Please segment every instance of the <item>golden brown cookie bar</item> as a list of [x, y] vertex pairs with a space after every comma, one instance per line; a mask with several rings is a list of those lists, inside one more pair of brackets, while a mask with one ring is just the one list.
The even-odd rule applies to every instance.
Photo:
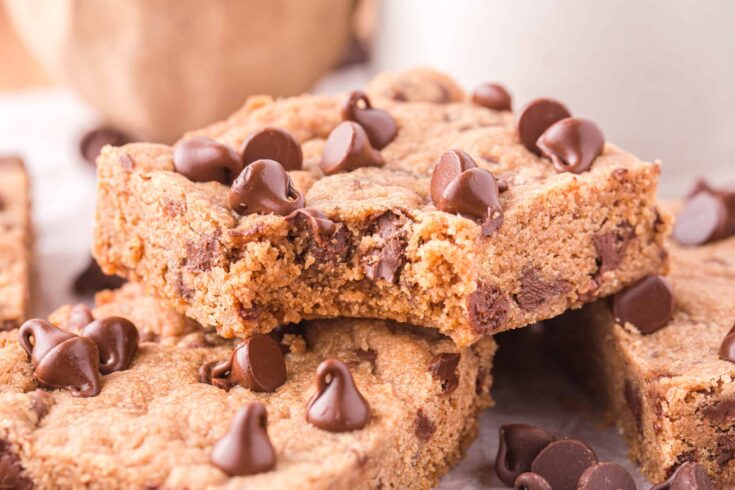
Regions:
[[[644, 162], [608, 143], [587, 173], [557, 173], [550, 161], [536, 156], [518, 142], [513, 114], [477, 106], [449, 77], [422, 69], [376, 78], [367, 89], [372, 105], [388, 112], [399, 126], [396, 138], [381, 150], [384, 167], [371, 167], [325, 176], [319, 166], [327, 136], [340, 122], [345, 96], [303, 96], [276, 100], [256, 96], [229, 119], [186, 136], [206, 136], [238, 149], [253, 132], [273, 125], [287, 131], [302, 145], [304, 168], [288, 172], [295, 186], [304, 193], [306, 204], [336, 222], [336, 233], [325, 243], [320, 244], [307, 220], [289, 220], [274, 214], [234, 214], [228, 200], [229, 188], [218, 182], [193, 182], [174, 170], [172, 147], [142, 143], [104, 149], [98, 161], [97, 221], [94, 254], [104, 270], [143, 283], [148, 292], [167, 301], [173, 307], [227, 337], [268, 330], [281, 323], [340, 316], [383, 318], [437, 328], [463, 346], [483, 336], [549, 318], [615, 291], [645, 275], [665, 268], [663, 241], [669, 219], [654, 206], [659, 165]], [[438, 210], [429, 199], [430, 180], [436, 159], [449, 149], [462, 149], [509, 187], [499, 197], [504, 223], [489, 237], [475, 220]]]
[[29, 179], [22, 161], [18, 158], [0, 156], [0, 331], [16, 328], [24, 321], [29, 309], [31, 274], [31, 255], [32, 241]]
[[621, 325], [614, 319], [609, 304], [602, 300], [549, 322], [548, 333], [552, 336], [566, 363], [603, 403], [611, 408], [630, 446], [632, 459], [640, 462], [644, 474], [655, 482], [663, 481], [682, 463], [692, 461], [702, 464], [719, 484], [735, 484], [735, 363], [718, 358], [718, 350], [735, 321], [735, 237], [703, 246], [687, 248], [671, 243], [671, 272], [669, 279], [674, 291], [675, 307], [673, 318], [667, 325], [648, 335], [642, 335], [632, 324]]
[[[462, 350], [447, 338], [385, 321], [344, 319], [306, 323], [300, 333], [286, 334], [290, 351], [285, 356], [287, 381], [273, 393], [255, 393], [237, 385], [228, 391], [200, 382], [200, 367], [209, 362], [227, 359], [234, 343], [208, 342], [202, 331], [186, 334], [185, 322], [127, 286], [107, 297], [93, 310], [96, 317], [127, 312], [135, 315], [139, 330], [181, 342], [142, 342], [129, 369], [103, 376], [100, 395], [88, 398], [73, 397], [67, 390], [38, 390], [27, 356], [19, 346], [17, 329], [0, 334], [0, 488], [193, 488], [431, 488], [456, 460], [475, 435], [478, 411], [490, 405], [490, 368], [495, 345], [490, 338]], [[315, 390], [315, 368], [326, 358], [339, 358], [349, 366], [356, 385], [369, 404], [372, 415], [364, 429], [341, 433], [323, 431], [305, 421], [306, 403]], [[236, 412], [255, 400], [267, 408], [267, 432], [276, 454], [275, 469], [250, 476], [230, 477], [210, 462], [213, 445], [226, 434]], [[459, 354], [458, 364], [449, 376], [457, 376], [456, 388], [448, 393], [442, 379], [430, 367], [440, 354]], [[61, 324], [69, 318], [69, 307], [55, 313], [53, 318]], [[199, 334], [201, 343], [185, 343]]]

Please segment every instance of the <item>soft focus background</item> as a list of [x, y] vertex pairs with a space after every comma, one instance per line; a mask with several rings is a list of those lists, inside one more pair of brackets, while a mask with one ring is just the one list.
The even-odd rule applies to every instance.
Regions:
[[[697, 175], [717, 181], [734, 180], [732, 135], [735, 131], [735, 2], [728, 0], [618, 0], [609, 3], [580, 0], [539, 0], [532, 2], [505, 0], [268, 0], [0, 0], [0, 154], [15, 153], [25, 158], [33, 178], [38, 286], [35, 315], [44, 315], [60, 304], [87, 298], [76, 295], [70, 286], [88, 263], [94, 200], [94, 168], [79, 155], [80, 137], [103, 123], [136, 139], [170, 142], [183, 132], [224, 117], [255, 92], [289, 95], [311, 90], [332, 93], [359, 87], [377, 71], [425, 64], [447, 71], [470, 91], [482, 81], [500, 81], [512, 92], [516, 109], [535, 97], [550, 96], [565, 102], [574, 114], [596, 120], [610, 141], [649, 160], [659, 159], [663, 162], [662, 196], [681, 197]], [[615, 460], [636, 472], [616, 431], [592, 409], [582, 393], [545, 356], [543, 348], [526, 348], [535, 331], [527, 329], [519, 334], [503, 337], [494, 393], [499, 405], [482, 416], [481, 436], [464, 461], [441, 483], [443, 488], [500, 488], [491, 468], [499, 424], [511, 422], [535, 423], [555, 432], [588, 440], [605, 460]], [[523, 349], [517, 349], [519, 336], [527, 336]]]

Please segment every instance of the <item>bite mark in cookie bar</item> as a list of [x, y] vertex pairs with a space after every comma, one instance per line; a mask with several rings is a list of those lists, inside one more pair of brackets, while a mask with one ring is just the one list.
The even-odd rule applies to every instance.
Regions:
[[32, 233], [31, 226], [30, 191], [29, 179], [21, 159], [14, 157], [0, 156], [0, 331], [18, 328], [25, 319], [29, 310], [31, 278]]
[[[563, 356], [565, 362], [615, 414], [630, 447], [632, 458], [640, 463], [644, 474], [656, 483], [665, 480], [684, 462], [700, 463], [719, 485], [735, 484], [735, 364], [728, 359], [726, 340], [735, 320], [735, 237], [697, 247], [671, 246], [671, 273], [668, 277], [675, 304], [672, 311], [668, 289], [657, 280], [650, 281], [644, 297], [634, 299], [640, 304], [614, 309], [605, 301], [600, 301], [551, 321], [548, 330]], [[630, 320], [624, 325], [614, 316], [614, 312]], [[662, 325], [659, 320], [668, 316], [670, 320]]]
[[[241, 373], [247, 371], [265, 385], [257, 369], [247, 365], [257, 359], [233, 355], [234, 342], [195, 343], [193, 337], [205, 338], [206, 333], [172, 311], [143, 296], [138, 286], [130, 283], [119, 290], [98, 295], [98, 305], [90, 312], [71, 307], [61, 308], [52, 317], [64, 328], [76, 317], [87, 319], [130, 312], [142, 336], [146, 334], [158, 341], [142, 341], [128, 368], [105, 376], [97, 397], [81, 399], [59, 389], [39, 389], [29, 362], [18, 342], [18, 330], [0, 333], [0, 455], [1, 482], [15, 488], [79, 488], [94, 482], [96, 488], [380, 488], [431, 488], [458, 458], [475, 435], [478, 412], [490, 405], [491, 363], [496, 344], [485, 338], [470, 348], [458, 348], [450, 339], [422, 329], [377, 320], [349, 320], [317, 321], [278, 329], [273, 335], [285, 348], [286, 381], [271, 392], [256, 392], [243, 386], [243, 375], [226, 391], [200, 378], [201, 368], [231, 359]], [[348, 431], [336, 434], [330, 430], [347, 427], [335, 414], [353, 413], [354, 392], [330, 391], [339, 375], [335, 369], [347, 374], [369, 408], [369, 416], [347, 422]], [[336, 412], [327, 412], [324, 430], [306, 420], [308, 400], [319, 393], [318, 375], [331, 372], [318, 399], [341, 408]], [[456, 377], [456, 387], [448, 394], [444, 383], [432, 373], [437, 356], [459, 357], [451, 375]], [[260, 452], [266, 445], [273, 449], [270, 455]]]
[[[646, 275], [666, 269], [662, 242], [669, 228], [669, 218], [654, 205], [659, 165], [643, 162], [610, 144], [576, 147], [570, 134], [589, 133], [565, 112], [555, 121], [529, 120], [533, 135], [555, 122], [564, 125], [560, 135], [551, 134], [546, 150], [557, 162], [529, 151], [519, 139], [514, 115], [473, 103], [453, 81], [431, 70], [416, 70], [379, 77], [365, 90], [370, 104], [360, 111], [381, 111], [372, 133], [383, 132], [386, 115], [397, 124], [397, 133], [372, 137], [385, 145], [380, 151], [356, 128], [341, 134], [337, 173], [323, 171], [328, 138], [343, 120], [345, 103], [359, 99], [340, 96], [305, 96], [275, 100], [256, 96], [229, 119], [185, 136], [182, 142], [202, 136], [235, 150], [264, 128], [281, 128], [302, 145], [303, 169], [288, 171], [288, 179], [260, 179], [259, 189], [268, 189], [269, 214], [244, 212], [267, 202], [239, 188], [233, 209], [230, 187], [217, 181], [195, 182], [175, 171], [175, 150], [164, 145], [137, 144], [105, 149], [98, 162], [97, 222], [94, 253], [104, 270], [144, 283], [146, 290], [192, 318], [228, 337], [268, 331], [278, 324], [338, 316], [385, 318], [437, 328], [463, 346], [487, 335], [532, 323], [613, 293]], [[432, 177], [437, 159], [450, 150], [462, 150], [475, 164], [441, 180], [438, 204], [432, 198]], [[295, 202], [328, 223], [330, 232], [317, 232], [311, 218], [286, 216]], [[474, 193], [475, 178], [490, 186], [490, 192]], [[383, 163], [380, 167], [371, 155], [378, 150]], [[345, 146], [342, 137], [361, 145]], [[350, 153], [359, 146], [358, 157]]]

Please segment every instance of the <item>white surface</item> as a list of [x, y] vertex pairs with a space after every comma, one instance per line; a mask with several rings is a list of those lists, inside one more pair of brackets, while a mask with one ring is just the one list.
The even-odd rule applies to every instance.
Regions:
[[[0, 97], [0, 153], [17, 153], [25, 158], [33, 178], [34, 218], [37, 233], [36, 254], [36, 268], [39, 275], [35, 316], [44, 316], [59, 305], [82, 300], [71, 293], [70, 285], [77, 273], [85, 267], [88, 260], [94, 209], [94, 173], [92, 168], [77, 155], [78, 138], [94, 124], [94, 114], [73, 96], [63, 90], [43, 90], [17, 95]], [[492, 464], [497, 448], [497, 434], [500, 424], [515, 422], [539, 425], [556, 434], [580, 438], [591, 444], [603, 460], [617, 461], [635, 471], [627, 459], [623, 442], [613, 428], [600, 429], [588, 412], [569, 409], [569, 400], [585, 401], [579, 389], [553, 367], [553, 361], [539, 362], [540, 357], [524, 349], [522, 357], [517, 359], [519, 369], [503, 370], [497, 373], [494, 390], [497, 406], [483, 414], [479, 438], [469, 451], [464, 461], [450, 474], [443, 479], [441, 489], [481, 489], [504, 488], [494, 476]], [[361, 85], [365, 73], [357, 69], [338, 81], [328, 80], [321, 84], [318, 90], [325, 91]]]

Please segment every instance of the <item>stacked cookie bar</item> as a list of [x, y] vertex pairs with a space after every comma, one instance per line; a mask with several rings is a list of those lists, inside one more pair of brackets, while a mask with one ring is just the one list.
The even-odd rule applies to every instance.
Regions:
[[425, 69], [377, 76], [365, 90], [339, 96], [253, 97], [228, 120], [186, 135], [173, 146], [140, 143], [104, 148], [98, 160], [97, 222], [93, 252], [103, 271], [131, 280], [118, 291], [99, 293], [94, 311], [81, 305], [64, 306], [46, 320], [34, 319], [0, 336], [0, 453], [1, 483], [11, 487], [318, 488], [429, 488], [452, 465], [475, 435], [478, 411], [490, 405], [493, 334], [550, 318], [616, 292], [668, 267], [664, 243], [670, 220], [655, 201], [659, 164], [644, 162], [610, 144], [594, 122], [574, 116], [557, 100], [537, 99], [513, 116], [510, 96], [500, 85], [485, 85], [469, 96], [447, 76]]

